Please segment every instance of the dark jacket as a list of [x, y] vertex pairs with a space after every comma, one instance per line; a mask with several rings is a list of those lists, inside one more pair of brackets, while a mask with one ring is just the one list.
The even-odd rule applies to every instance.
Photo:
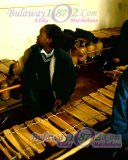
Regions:
[[[76, 74], [70, 55], [61, 49], [54, 49], [54, 55], [56, 60], [55, 61], [55, 65], [53, 77], [52, 81], [51, 90], [55, 92], [56, 96], [56, 99], [60, 99], [63, 103], [63, 104], [67, 103], [70, 98], [70, 97], [74, 90], [76, 83]], [[33, 45], [31, 48], [31, 52], [25, 65], [24, 64], [24, 69], [21, 76], [22, 81], [23, 101], [23, 102], [26, 106], [26, 104], [30, 106], [34, 104], [35, 101], [37, 101], [36, 105], [41, 105], [39, 104], [38, 103], [38, 96], [36, 96], [35, 95], [36, 91], [37, 93], [36, 95], [39, 95], [39, 91], [46, 85], [40, 82], [40, 77], [37, 78], [37, 73], [41, 72], [40, 63], [41, 65], [42, 58], [40, 52], [41, 48], [37, 45]]]
[[112, 122], [112, 132], [116, 134], [120, 134], [122, 137], [123, 146], [127, 146], [128, 148], [128, 67], [121, 76], [118, 82], [116, 90], [114, 99], [113, 103], [113, 107]]

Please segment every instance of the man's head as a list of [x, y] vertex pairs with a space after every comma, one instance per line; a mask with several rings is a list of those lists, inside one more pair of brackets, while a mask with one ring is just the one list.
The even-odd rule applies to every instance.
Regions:
[[40, 33], [37, 38], [37, 44], [38, 44], [45, 48], [45, 47], [49, 47], [54, 48], [61, 47], [60, 44], [62, 36], [62, 32], [60, 27], [54, 24], [48, 24], [44, 26], [40, 29]]

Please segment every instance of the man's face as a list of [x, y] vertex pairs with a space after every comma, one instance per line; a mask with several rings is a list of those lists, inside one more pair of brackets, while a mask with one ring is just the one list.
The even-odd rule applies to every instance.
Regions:
[[39, 44], [41, 46], [45, 48], [45, 47], [49, 47], [51, 43], [52, 39], [48, 37], [46, 32], [45, 27], [42, 27], [40, 31], [40, 33], [37, 38], [37, 44]]

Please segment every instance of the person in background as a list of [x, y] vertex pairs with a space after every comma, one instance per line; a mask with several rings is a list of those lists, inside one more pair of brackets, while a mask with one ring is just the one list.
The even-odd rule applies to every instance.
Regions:
[[116, 48], [115, 54], [112, 59], [113, 62], [118, 65], [123, 65], [128, 64], [128, 18], [127, 21], [126, 19], [121, 27], [119, 41], [117, 43], [115, 48]]
[[75, 70], [70, 55], [64, 51], [65, 50], [59, 48], [61, 48], [61, 42], [63, 42], [62, 37], [62, 32], [60, 27], [54, 24], [47, 24], [40, 29], [40, 32], [37, 38], [37, 43], [33, 45], [24, 52], [24, 54], [15, 65], [18, 65], [17, 70], [20, 70], [21, 73], [20, 78], [21, 76], [22, 92], [22, 97], [23, 107], [25, 111], [31, 115], [31, 117], [42, 115], [48, 112], [53, 110], [55, 111], [57, 107], [59, 107], [67, 103], [70, 99], [70, 97], [73, 92], [75, 88], [76, 82], [77, 79]]
[[111, 70], [116, 69], [117, 66], [122, 65], [128, 65], [128, 19], [126, 20], [125, 20], [120, 29], [120, 35], [115, 37], [116, 36], [112, 36], [110, 40], [109, 41], [109, 42], [113, 47], [111, 54], [103, 54], [105, 55], [100, 58], [102, 59], [100, 63], [102, 63], [99, 66], [99, 70]]
[[111, 131], [112, 133], [121, 135], [122, 139], [122, 148], [118, 150], [116, 157], [119, 159], [122, 159], [127, 155], [128, 158], [128, 67], [122, 74], [119, 79], [117, 85], [114, 98], [113, 105], [112, 120], [111, 127]]

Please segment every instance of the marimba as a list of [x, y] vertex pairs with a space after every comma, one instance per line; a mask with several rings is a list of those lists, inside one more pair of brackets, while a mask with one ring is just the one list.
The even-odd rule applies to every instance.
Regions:
[[39, 154], [44, 154], [47, 149], [47, 145], [50, 149], [55, 146], [62, 145], [62, 147], [60, 151], [52, 155], [48, 156], [47, 160], [51, 160], [53, 159], [60, 160], [64, 159], [69, 156], [76, 153], [81, 148], [80, 146], [84, 147], [90, 144], [98, 134], [94, 135], [90, 137], [83, 142], [82, 143], [77, 143], [74, 148], [69, 149], [63, 148], [63, 145], [66, 145], [67, 138], [75, 138], [77, 142], [78, 142], [77, 137], [79, 132], [88, 127], [93, 129], [102, 131], [107, 132], [106, 128], [109, 128], [109, 122], [111, 118], [112, 112], [112, 105], [115, 91], [117, 83], [117, 80], [111, 84], [107, 85], [103, 88], [100, 88], [95, 92], [83, 97], [77, 101], [72, 102], [63, 106], [57, 110], [56, 115], [51, 112], [46, 114], [41, 117], [36, 117], [21, 124], [15, 125], [10, 128], [3, 130], [0, 134], [0, 152], [10, 160], [15, 159], [31, 159], [35, 156]]

